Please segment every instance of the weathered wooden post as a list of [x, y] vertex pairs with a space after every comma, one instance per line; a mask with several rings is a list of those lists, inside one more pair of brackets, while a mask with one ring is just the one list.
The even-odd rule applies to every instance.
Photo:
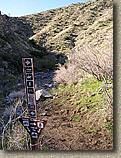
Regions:
[[22, 58], [23, 67], [24, 79], [25, 88], [26, 96], [27, 111], [29, 116], [29, 118], [21, 118], [19, 119], [22, 124], [28, 132], [30, 134], [30, 138], [31, 146], [32, 150], [40, 150], [39, 140], [39, 136], [41, 133], [41, 132], [45, 126], [47, 122], [46, 120], [38, 120], [37, 118], [37, 114], [36, 99], [35, 86], [34, 75], [33, 62], [33, 58]]

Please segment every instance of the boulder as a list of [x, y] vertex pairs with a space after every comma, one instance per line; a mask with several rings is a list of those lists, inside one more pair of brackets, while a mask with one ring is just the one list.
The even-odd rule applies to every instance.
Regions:
[[45, 111], [49, 111], [51, 110], [47, 107], [46, 109], [45, 107]]
[[3, 116], [5, 117], [9, 117], [14, 110], [15, 109], [11, 106], [9, 107], [7, 107], [4, 112]]
[[51, 84], [45, 84], [46, 87], [52, 88], [53, 86], [52, 82]]
[[36, 100], [42, 99], [53, 98], [53, 95], [46, 91], [47, 90], [42, 89], [41, 90], [37, 90], [36, 93]]
[[5, 69], [9, 68], [8, 67], [8, 62], [7, 61], [3, 61], [2, 63], [2, 67]]
[[25, 95], [24, 90], [20, 90], [22, 91], [15, 91], [9, 94], [8, 98], [7, 96], [7, 101], [12, 101], [16, 98], [23, 98]]

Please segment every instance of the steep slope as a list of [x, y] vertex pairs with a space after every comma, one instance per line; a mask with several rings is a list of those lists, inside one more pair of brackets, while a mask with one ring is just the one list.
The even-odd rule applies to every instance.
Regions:
[[[21, 58], [24, 57], [30, 57], [34, 51], [38, 51], [41, 55], [41, 52], [40, 47], [37, 47], [36, 44], [32, 43], [33, 42], [29, 40], [26, 35], [27, 31], [25, 31], [25, 29], [28, 30], [29, 33], [32, 34], [32, 30], [29, 26], [25, 25], [21, 22], [16, 19], [18, 18], [12, 18], [5, 15], [1, 15], [0, 18], [0, 27], [1, 25], [0, 32], [0, 59], [1, 63], [0, 67], [5, 68], [3, 63], [7, 62], [6, 63], [7, 68], [13, 72], [11, 73], [15, 73], [14, 74], [19, 72], [20, 74], [22, 66], [21, 68], [20, 64], [21, 66]], [[45, 51], [44, 48], [43, 50]]]
[[73, 54], [74, 51], [80, 52], [80, 48], [85, 48], [89, 45], [92, 45], [99, 50], [109, 52], [112, 54], [113, 38], [112, 39], [113, 33], [113, 9], [112, 0], [99, 0], [93, 1], [72, 4], [67, 6], [55, 9], [48, 10], [40, 13], [19, 17], [9, 17], [5, 15], [0, 15], [0, 66], [1, 86], [0, 91], [3, 97], [3, 89], [8, 92], [8, 86], [11, 90], [10, 84], [14, 87], [18, 74], [22, 73], [22, 68], [21, 57], [34, 57], [34, 65], [35, 71], [42, 71], [46, 69], [54, 70], [58, 63], [64, 64], [68, 57], [70, 60], [70, 54]]
[[[29, 42], [26, 37], [24, 32], [23, 31], [19, 31], [19, 27], [18, 23], [19, 23], [16, 18], [11, 18], [5, 15], [1, 16], [0, 17], [0, 27], [1, 25], [0, 32], [0, 61], [1, 65], [3, 61], [6, 61], [6, 65], [8, 65], [8, 69], [10, 69], [10, 67], [13, 67], [14, 70], [14, 67], [17, 71], [16, 67], [17, 68], [19, 69], [20, 60], [22, 56], [30, 56], [28, 50], [32, 49], [31, 48], [31, 45], [30, 47]], [[1, 67], [3, 66], [2, 64]]]
[[[5, 71], [3, 69], [4, 65], [11, 71], [14, 73], [21, 72], [21, 69], [19, 65], [21, 65], [21, 58], [27, 56], [27, 57], [31, 56], [35, 58], [36, 62], [36, 66], [34, 67], [38, 67], [37, 65], [40, 65], [40, 70], [42, 64], [39, 63], [41, 57], [48, 54], [47, 53], [46, 49], [57, 54], [62, 53], [68, 54], [73, 48], [86, 47], [87, 44], [92, 44], [99, 49], [108, 49], [113, 42], [112, 37], [113, 30], [112, 5], [112, 1], [102, 0], [97, 1], [92, 1], [81, 3], [72, 4], [67, 6], [55, 9], [48, 10], [40, 13], [30, 15], [16, 18], [9, 17], [5, 15], [0, 16], [0, 55], [1, 71]], [[45, 62], [43, 60], [41, 63]], [[109, 41], [110, 38], [110, 43]]]
[[34, 34], [33, 36], [30, 36], [30, 39], [34, 39], [35, 40], [41, 45], [46, 47], [50, 50], [58, 53], [59, 52], [65, 52], [65, 53], [76, 46], [77, 46], [81, 43], [85, 43], [82, 41], [86, 41], [86, 45], [88, 42], [93, 43], [98, 43], [99, 45], [99, 39], [102, 43], [102, 45], [105, 38], [106, 40], [105, 34], [109, 32], [110, 30], [112, 34], [112, 8], [113, 8], [112, 4], [112, 0], [109, 1], [105, 0], [101, 0], [97, 1], [92, 1], [80, 3], [77, 3], [73, 4], [63, 7], [42, 12], [37, 14], [30, 15], [19, 18], [20, 20], [25, 21], [32, 27]]
[[[9, 17], [6, 15], [0, 15], [0, 86], [0, 92], [1, 98], [7, 94], [16, 87], [16, 83], [18, 82], [18, 78], [20, 81], [20, 75], [22, 72], [22, 58], [25, 57], [33, 57], [35, 62], [34, 63], [34, 68], [37, 72], [38, 71], [42, 69], [52, 69], [56, 66], [55, 65], [56, 62], [54, 52], [53, 54], [48, 52], [47, 51], [46, 49], [40, 46], [32, 40], [29, 40], [28, 35], [33, 35], [33, 31], [29, 25], [22, 22], [18, 19], [14, 17]], [[49, 64], [48, 60], [52, 60]]]
[[[53, 98], [37, 102], [38, 119], [47, 119], [48, 121], [46, 128], [43, 131], [40, 142], [42, 146], [41, 150], [81, 150], [112, 150], [113, 148], [113, 83], [112, 79], [113, 73], [113, 48], [113, 17], [113, 11], [112, 0], [96, 0], [82, 3], [78, 3], [55, 9], [48, 10], [40, 13], [19, 17], [9, 17], [5, 15], [0, 15], [0, 86], [0, 101], [1, 107], [0, 109], [1, 117], [4, 112], [3, 122], [6, 122], [8, 118], [13, 119], [10, 115], [11, 111], [10, 108], [18, 106], [18, 111], [25, 106], [27, 105], [20, 103], [20, 106], [16, 101], [23, 102], [23, 98], [17, 96], [13, 100], [13, 105], [9, 100], [9, 93], [14, 90], [14, 94], [20, 90], [23, 92], [24, 87], [23, 82], [21, 57], [34, 57], [34, 68], [36, 73], [35, 76], [35, 81], [38, 89], [44, 87], [53, 94]], [[15, 126], [8, 127], [10, 134], [12, 133], [14, 138], [15, 138], [24, 144], [25, 148], [28, 149], [28, 143], [26, 142], [29, 138], [18, 122]], [[8, 141], [6, 145], [7, 150], [20, 149], [18, 146], [14, 145], [13, 139], [8, 136], [8, 132], [6, 137]], [[94, 48], [94, 51], [86, 48], [90, 48]], [[94, 74], [97, 75], [97, 79], [94, 78]], [[21, 115], [16, 112], [16, 116]], [[29, 115], [26, 112], [25, 117]], [[4, 111], [7, 106], [6, 113]], [[23, 131], [23, 135], [19, 134]], [[45, 69], [48, 72], [44, 72]]]

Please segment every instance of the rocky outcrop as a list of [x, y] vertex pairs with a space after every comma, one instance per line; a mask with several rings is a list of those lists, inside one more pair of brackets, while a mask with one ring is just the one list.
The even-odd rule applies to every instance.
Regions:
[[53, 95], [46, 91], [47, 90], [41, 89], [43, 90], [37, 90], [36, 93], [36, 100], [42, 99], [53, 98]]

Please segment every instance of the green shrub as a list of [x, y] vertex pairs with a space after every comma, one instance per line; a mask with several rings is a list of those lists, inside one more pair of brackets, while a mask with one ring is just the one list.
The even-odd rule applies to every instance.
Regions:
[[31, 52], [32, 57], [36, 56], [34, 57], [40, 57], [41, 58], [49, 53], [42, 51], [34, 51], [36, 50], [32, 51]]
[[41, 66], [43, 69], [47, 69], [52, 70], [55, 68], [56, 60], [56, 58], [52, 55], [51, 54], [49, 55], [44, 56], [41, 60]]
[[81, 119], [82, 118], [78, 116], [74, 116], [74, 118], [78, 123]]
[[106, 122], [105, 125], [106, 129], [108, 129], [112, 135], [113, 133], [113, 121], [109, 121], [111, 122]]
[[63, 39], [66, 40], [71, 40], [71, 37], [69, 36], [67, 36]]

